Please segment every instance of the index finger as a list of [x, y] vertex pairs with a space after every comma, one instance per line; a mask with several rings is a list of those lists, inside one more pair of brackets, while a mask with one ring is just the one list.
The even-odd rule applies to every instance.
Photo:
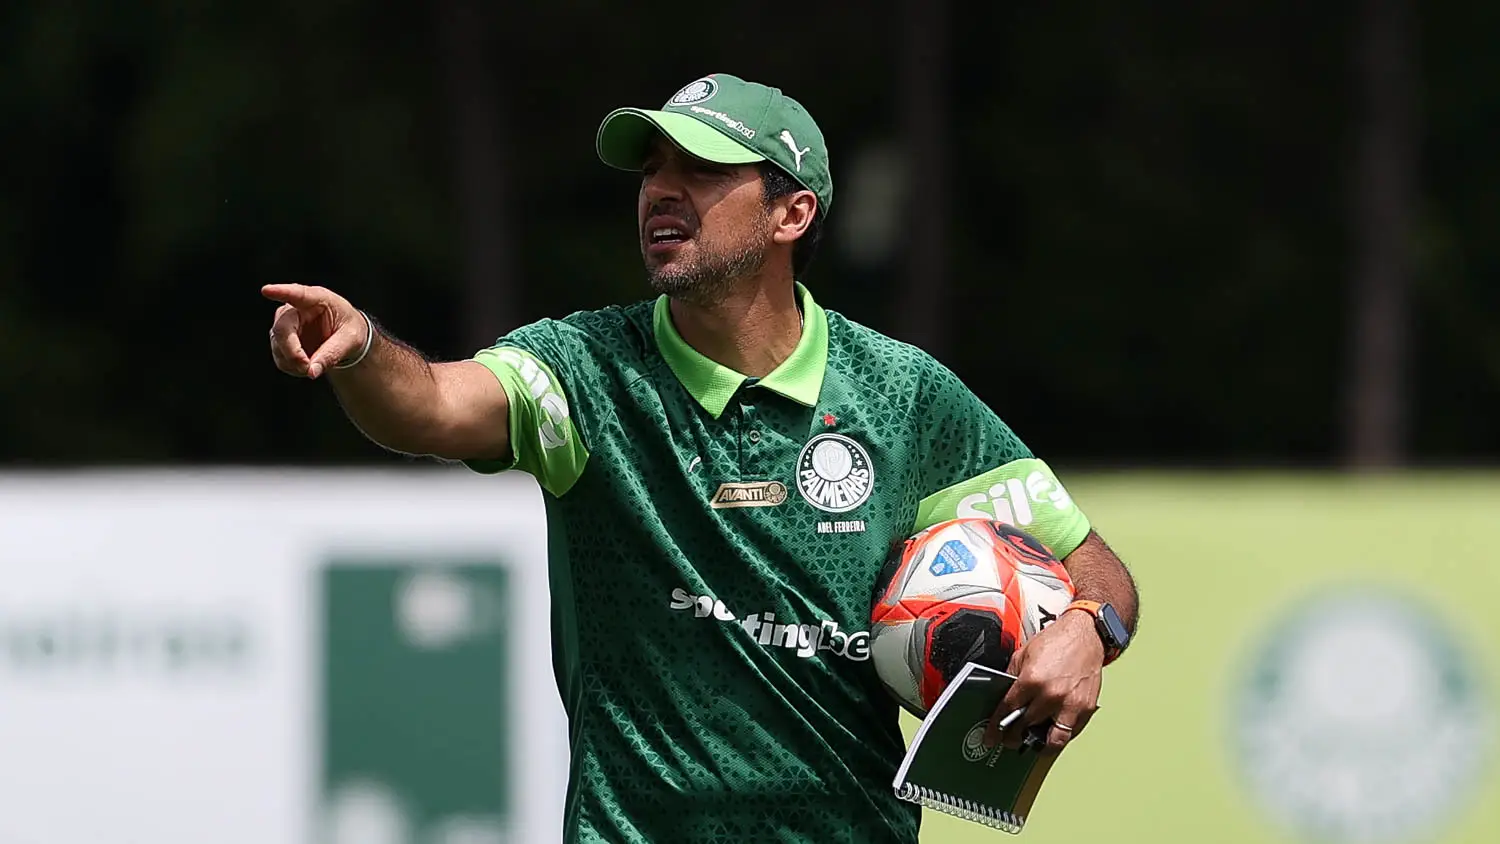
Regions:
[[297, 307], [305, 307], [328, 303], [329, 291], [323, 289], [300, 284], [293, 283], [289, 284], [270, 284], [262, 286], [261, 293], [267, 298]]
[[1002, 733], [1013, 725], [1025, 712], [1024, 706], [1011, 710], [1002, 717], [1000, 713], [1008, 711], [1006, 707], [1002, 704], [993, 714], [984, 732], [983, 743], [985, 747], [990, 747], [1000, 740]]
[[277, 310], [270, 333], [274, 356], [279, 353], [289, 356], [291, 360], [302, 366], [307, 365], [308, 357], [303, 347], [298, 333], [299, 321], [298, 311], [292, 305], [283, 305]]
[[273, 317], [271, 333], [274, 338], [282, 338], [293, 335], [300, 326], [300, 317], [295, 307], [288, 304], [283, 304], [278, 308]]

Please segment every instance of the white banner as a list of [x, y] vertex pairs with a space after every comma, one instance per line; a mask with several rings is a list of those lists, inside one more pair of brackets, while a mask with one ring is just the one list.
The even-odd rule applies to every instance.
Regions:
[[[95, 473], [0, 476], [0, 795], [0, 842], [7, 844], [271, 844], [358, 840], [367, 844], [480, 844], [558, 840], [566, 778], [566, 730], [551, 669], [544, 523], [540, 493], [526, 476], [478, 477], [459, 468], [384, 472]], [[500, 760], [487, 761], [489, 744], [465, 750], [463, 727], [438, 716], [424, 726], [421, 708], [391, 712], [380, 694], [366, 708], [380, 716], [368, 742], [344, 738], [338, 772], [330, 773], [328, 733], [356, 729], [366, 710], [355, 688], [344, 688], [339, 709], [329, 709], [329, 676], [404, 678], [375, 645], [360, 659], [359, 624], [394, 629], [417, 671], [412, 700], [446, 708], [450, 658], [477, 617], [465, 601], [480, 575], [443, 575], [455, 561], [498, 562], [504, 587], [486, 586], [506, 608], [487, 617], [504, 620], [502, 654], [490, 688], [503, 691], [494, 713]], [[499, 771], [431, 797], [406, 792], [401, 777], [423, 776], [422, 765], [447, 767], [444, 754], [457, 755], [452, 771]], [[340, 597], [327, 594], [328, 575], [340, 560], [391, 564], [392, 598], [360, 596], [381, 586], [380, 573], [355, 572]], [[360, 606], [360, 600], [390, 614], [386, 619], [326, 618], [328, 606]], [[404, 758], [381, 758], [381, 737], [399, 735]], [[478, 632], [466, 659], [485, 659]], [[362, 780], [330, 781], [369, 768]], [[426, 566], [439, 576], [413, 578]]]

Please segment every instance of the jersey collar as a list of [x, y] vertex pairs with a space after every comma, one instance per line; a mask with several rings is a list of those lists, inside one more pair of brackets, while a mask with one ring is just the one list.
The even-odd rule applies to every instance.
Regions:
[[[675, 375], [693, 397], [715, 418], [721, 416], [733, 395], [749, 377], [707, 358], [681, 339], [670, 317], [669, 298], [665, 294], [656, 301], [653, 319], [654, 334], [660, 352]], [[802, 307], [804, 326], [800, 340], [790, 356], [771, 373], [758, 381], [758, 385], [809, 407], [816, 406], [825, 374], [828, 351], [828, 331], [826, 314], [801, 283], [796, 288]]]

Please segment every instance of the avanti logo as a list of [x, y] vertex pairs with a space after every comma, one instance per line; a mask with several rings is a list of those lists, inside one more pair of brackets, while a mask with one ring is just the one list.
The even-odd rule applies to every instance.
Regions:
[[708, 595], [696, 595], [676, 587], [671, 594], [670, 609], [681, 612], [691, 611], [693, 617], [703, 619], [711, 618], [721, 622], [737, 624], [751, 637], [752, 641], [764, 647], [778, 647], [793, 651], [798, 658], [810, 658], [823, 651], [854, 661], [867, 661], [870, 657], [869, 633], [865, 631], [844, 632], [834, 620], [822, 620], [815, 624], [777, 622], [773, 612], [754, 612], [741, 619], [720, 600]]
[[722, 483], [710, 501], [710, 506], [715, 509], [773, 507], [782, 504], [788, 497], [787, 487], [779, 481], [764, 482]]

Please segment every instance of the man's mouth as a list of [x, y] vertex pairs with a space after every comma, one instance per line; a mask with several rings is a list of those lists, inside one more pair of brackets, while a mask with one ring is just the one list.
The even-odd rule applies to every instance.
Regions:
[[653, 245], [676, 244], [686, 241], [688, 237], [684, 231], [675, 227], [662, 227], [654, 229], [649, 232], [649, 243]]
[[691, 239], [693, 232], [684, 219], [671, 216], [657, 214], [647, 220], [643, 230], [645, 244], [649, 252], [664, 252], [682, 244]]

